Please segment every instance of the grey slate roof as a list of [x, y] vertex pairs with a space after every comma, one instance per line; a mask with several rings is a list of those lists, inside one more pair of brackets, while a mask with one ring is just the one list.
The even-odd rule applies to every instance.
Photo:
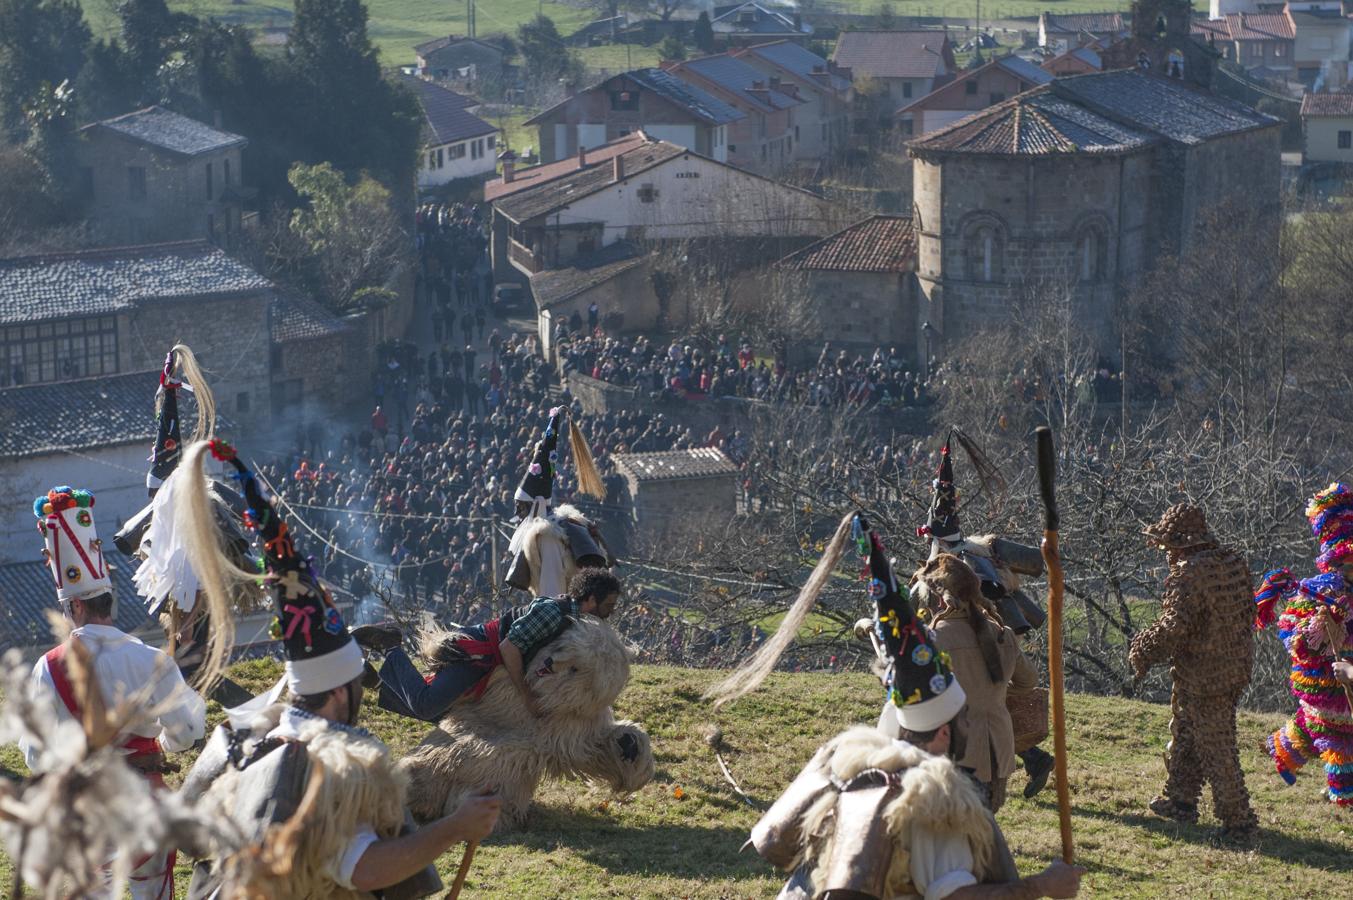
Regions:
[[498, 128], [471, 113], [468, 108], [477, 105], [477, 101], [424, 79], [413, 76], [402, 76], [401, 81], [415, 96], [423, 113], [425, 142], [433, 146], [438, 146], [496, 133]]
[[1039, 85], [1044, 84], [1052, 80], [1054, 76], [1037, 65], [1020, 57], [1011, 54], [1006, 56], [997, 58], [994, 62], [1000, 67], [1018, 78], [1028, 81], [1032, 85]]
[[327, 337], [345, 332], [349, 326], [340, 318], [335, 316], [317, 302], [292, 293], [279, 294], [273, 301], [270, 310], [272, 318], [272, 342], [277, 343]]
[[[46, 617], [47, 610], [59, 611], [55, 590], [50, 572], [40, 557], [41, 543], [34, 528], [32, 549], [33, 561], [0, 565], [0, 653], [12, 648], [51, 647], [54, 643]], [[120, 553], [113, 545], [111, 537], [116, 528], [117, 522], [96, 520], [102, 537], [105, 557], [111, 569], [111, 579], [116, 599], [114, 622], [122, 631], [133, 632], [144, 627], [155, 628], [131, 579], [139, 562]]]
[[191, 118], [156, 105], [130, 113], [87, 125], [82, 130], [104, 128], [140, 142], [181, 155], [190, 156], [245, 145], [248, 140], [242, 136], [220, 130]]
[[716, 125], [729, 123], [744, 118], [745, 114], [698, 86], [686, 82], [666, 71], [656, 68], [647, 68], [626, 73], [631, 78], [669, 100], [687, 109], [694, 115]]
[[[602, 164], [502, 198], [494, 202], [495, 209], [519, 224], [548, 213], [605, 189], [613, 183], [613, 165]], [[646, 170], [688, 153], [688, 149], [663, 141], [654, 141], [616, 157], [623, 161], [626, 181]]]
[[[153, 400], [159, 377], [158, 370], [12, 387], [0, 390], [0, 459], [25, 457], [69, 450], [82, 450], [144, 441], [148, 454], [156, 434]], [[196, 419], [196, 405], [191, 392], [180, 394], [180, 414], [186, 436]], [[218, 419], [218, 432], [226, 424]]]
[[1058, 94], [1080, 105], [1121, 122], [1154, 132], [1170, 140], [1189, 145], [1200, 144], [1208, 139], [1276, 125], [1280, 120], [1217, 94], [1185, 86], [1181, 81], [1130, 69], [1088, 74], [1057, 79], [1049, 86]]
[[626, 241], [618, 241], [594, 253], [574, 261], [570, 266], [559, 269], [547, 269], [530, 276], [530, 284], [538, 309], [545, 309], [571, 299], [628, 271], [644, 264], [646, 255], [636, 246]]
[[1061, 34], [1078, 34], [1083, 32], [1112, 35], [1125, 31], [1122, 14], [1115, 12], [1055, 14], [1045, 11], [1040, 17], [1047, 32]]
[[690, 71], [751, 102], [767, 111], [775, 111], [801, 105], [804, 101], [792, 97], [782, 92], [768, 89], [768, 77], [741, 59], [725, 54], [721, 54], [682, 62], [677, 71]]
[[761, 57], [783, 68], [808, 81], [820, 83], [825, 80], [833, 90], [842, 91], [851, 88], [851, 81], [842, 75], [828, 72], [826, 60], [799, 44], [789, 40], [782, 40], [770, 43], [759, 44], [749, 48], [748, 52]]
[[612, 460], [621, 473], [632, 477], [639, 482], [648, 482], [717, 477], [732, 477], [737, 475], [739, 469], [721, 450], [711, 447], [684, 450], [665, 451], [646, 453], [621, 453], [613, 455]]
[[[714, 125], [726, 124], [744, 118], [745, 114], [701, 88], [686, 82], [668, 72], [658, 68], [642, 68], [604, 79], [581, 93], [587, 93], [605, 88], [621, 79], [629, 79], [650, 90], [697, 118]], [[546, 122], [553, 114], [575, 101], [572, 96], [524, 121], [524, 125], [538, 125]]]
[[[793, 18], [794, 10], [788, 7], [752, 2], [748, 2], [729, 7], [716, 7], [711, 22], [715, 31], [722, 33], [787, 34], [811, 34], [813, 30], [812, 26], [806, 23], [796, 26]], [[755, 20], [749, 23], [741, 21], [740, 12], [748, 8], [755, 9]]]
[[0, 259], [0, 324], [15, 324], [83, 316], [112, 314], [132, 307], [137, 301], [181, 297], [245, 293], [271, 289], [272, 282], [207, 243], [198, 241], [60, 254]]

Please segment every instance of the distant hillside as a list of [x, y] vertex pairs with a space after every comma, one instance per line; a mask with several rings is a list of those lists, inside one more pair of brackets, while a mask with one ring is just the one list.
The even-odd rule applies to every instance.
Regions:
[[[717, 672], [639, 666], [617, 712], [643, 722], [652, 736], [658, 771], [654, 783], [624, 803], [577, 783], [551, 783], [540, 793], [531, 829], [493, 837], [478, 852], [464, 898], [772, 898], [782, 879], [750, 851], [737, 852], [759, 814], [730, 789], [701, 734], [709, 721], [723, 728], [727, 763], [745, 791], [764, 809], [797, 772], [817, 746], [846, 725], [876, 719], [879, 690], [875, 680], [865, 675], [777, 674], [758, 692], [715, 714], [698, 697]], [[1318, 795], [1324, 772], [1312, 767], [1289, 789], [1273, 774], [1258, 748], [1263, 736], [1281, 722], [1280, 717], [1246, 714], [1241, 717], [1242, 758], [1262, 829], [1262, 845], [1251, 853], [1215, 848], [1208, 841], [1215, 824], [1206, 805], [1202, 824], [1187, 828], [1155, 818], [1144, 806], [1165, 779], [1161, 759], [1167, 737], [1168, 707], [1077, 694], [1068, 701], [1071, 776], [1079, 861], [1091, 869], [1082, 897], [1187, 897], [1302, 898], [1344, 896], [1353, 880], [1353, 817], [1338, 814]], [[1059, 848], [1055, 800], [1051, 788], [1033, 802], [1022, 799], [1023, 777], [1016, 774], [1000, 820], [1023, 872], [1039, 870]], [[425, 727], [367, 706], [365, 723], [400, 752], [417, 742]], [[274, 681], [278, 668], [270, 662], [237, 665], [236, 678], [258, 690]], [[448, 884], [461, 855], [457, 849], [442, 858], [440, 867]], [[0, 762], [23, 769], [15, 748], [0, 750]], [[9, 862], [0, 857], [0, 885], [9, 885]], [[188, 867], [179, 865], [180, 897], [186, 887]]]

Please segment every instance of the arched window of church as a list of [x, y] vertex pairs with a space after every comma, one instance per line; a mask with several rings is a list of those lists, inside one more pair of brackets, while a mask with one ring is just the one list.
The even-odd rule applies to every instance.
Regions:
[[969, 260], [969, 279], [987, 283], [1000, 280], [1002, 268], [1002, 236], [997, 228], [990, 224], [982, 224], [974, 228], [969, 234], [967, 245]]
[[1102, 234], [1097, 228], [1089, 228], [1082, 233], [1078, 248], [1079, 277], [1081, 281], [1088, 282], [1100, 280], [1103, 276], [1103, 265], [1104, 239]]

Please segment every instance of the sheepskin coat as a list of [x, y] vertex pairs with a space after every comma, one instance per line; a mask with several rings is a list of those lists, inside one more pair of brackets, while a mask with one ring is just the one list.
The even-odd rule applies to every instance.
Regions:
[[[427, 820], [454, 810], [465, 794], [484, 784], [498, 785], [503, 801], [500, 823], [506, 828], [524, 825], [533, 792], [544, 777], [583, 777], [603, 783], [618, 792], [632, 792], [644, 786], [653, 776], [654, 764], [647, 734], [636, 723], [616, 720], [611, 707], [628, 681], [631, 651], [609, 625], [593, 616], [580, 616], [568, 629], [536, 653], [526, 671], [526, 683], [546, 713], [539, 719], [529, 713], [506, 672], [500, 667], [493, 672], [482, 697], [457, 699], [439, 725], [400, 763], [411, 779], [411, 807], [416, 817]], [[434, 662], [455, 632], [431, 632], [422, 635], [423, 655]]]
[[[305, 821], [292, 869], [282, 889], [289, 900], [359, 900], [373, 895], [340, 887], [328, 873], [363, 824], [372, 829], [382, 839], [397, 837], [403, 824], [409, 779], [395, 764], [386, 745], [374, 737], [352, 730], [331, 727], [319, 719], [303, 723], [297, 739], [306, 746], [311, 777], [317, 763], [322, 769], [322, 781], [313, 811]], [[201, 802], [215, 808], [220, 815], [235, 818], [242, 771], [228, 765], [208, 788]], [[286, 707], [278, 704], [264, 711], [250, 726], [251, 735], [263, 736], [276, 727]], [[239, 822], [243, 834], [257, 835], [260, 823]], [[257, 741], [246, 741], [246, 754]]]

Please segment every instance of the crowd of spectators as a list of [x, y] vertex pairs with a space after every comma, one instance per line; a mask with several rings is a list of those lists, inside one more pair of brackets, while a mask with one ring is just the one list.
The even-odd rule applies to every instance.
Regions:
[[795, 368], [787, 366], [783, 354], [761, 355], [746, 337], [735, 345], [722, 335], [712, 348], [677, 341], [664, 345], [642, 336], [623, 340], [597, 330], [564, 332], [559, 338], [561, 364], [564, 372], [577, 372], [605, 382], [633, 387], [652, 397], [673, 400], [694, 400], [709, 397], [735, 397], [771, 401], [784, 401], [823, 406], [850, 405], [866, 408], [926, 405], [930, 402], [930, 384], [925, 378], [911, 370], [898, 348], [877, 348], [872, 355], [854, 354], [824, 345], [815, 365]]

